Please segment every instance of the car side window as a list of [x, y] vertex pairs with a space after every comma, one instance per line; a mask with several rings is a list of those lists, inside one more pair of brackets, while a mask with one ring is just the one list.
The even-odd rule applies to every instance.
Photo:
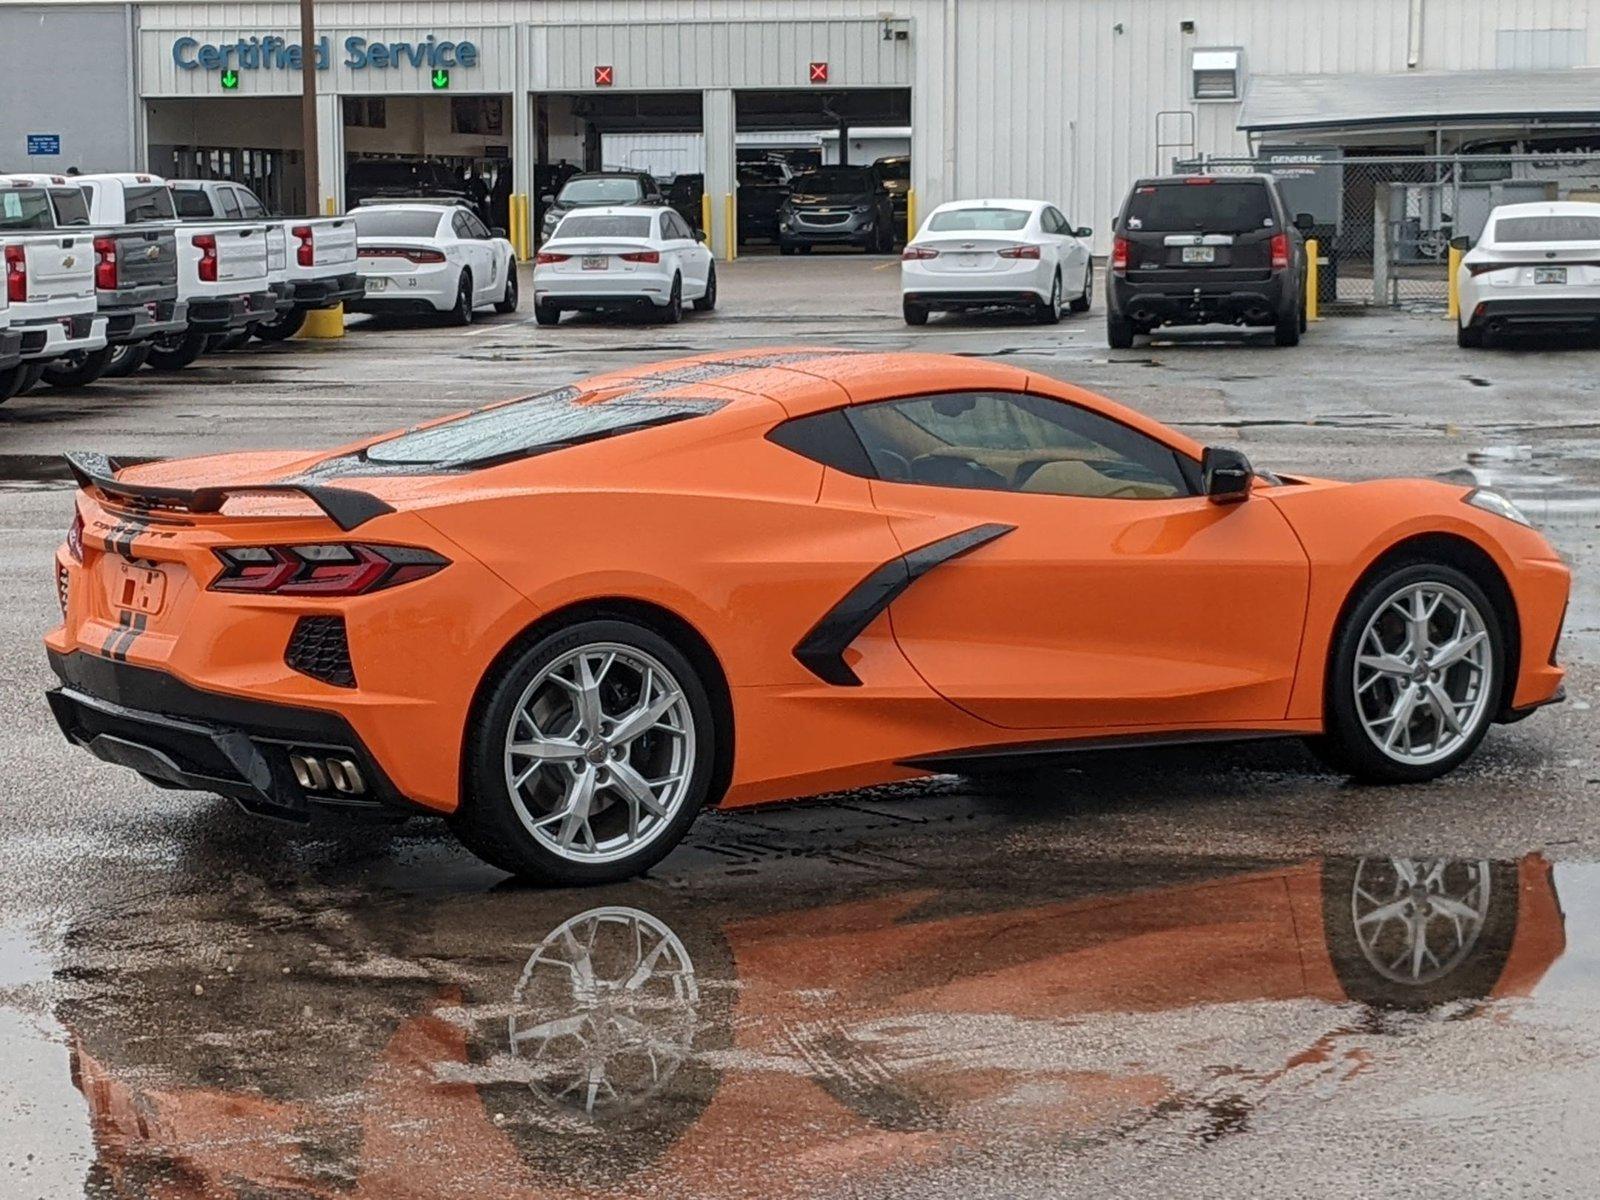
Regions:
[[231, 219], [240, 219], [242, 213], [233, 189], [224, 187], [218, 189], [219, 200], [224, 217]]
[[1025, 393], [959, 392], [879, 402], [845, 410], [876, 475], [884, 480], [934, 486], [1065, 496], [1143, 500], [1189, 496], [1193, 492], [1172, 448], [1120, 423], [1072, 404]]
[[668, 213], [664, 213], [658, 218], [659, 234], [662, 240], [667, 241], [674, 240], [677, 236], [674, 230]]
[[266, 216], [265, 208], [254, 194], [247, 189], [239, 188], [237, 194], [243, 216], [248, 219], [256, 219]]
[[465, 213], [458, 211], [453, 215], [452, 226], [455, 236], [461, 239], [471, 239], [472, 235]]
[[1058, 234], [1062, 232], [1060, 215], [1054, 207], [1047, 207], [1043, 212], [1041, 218], [1041, 227], [1044, 232], [1051, 234]]
[[488, 228], [475, 214], [465, 213], [468, 236], [477, 240], [489, 240], [492, 236]]

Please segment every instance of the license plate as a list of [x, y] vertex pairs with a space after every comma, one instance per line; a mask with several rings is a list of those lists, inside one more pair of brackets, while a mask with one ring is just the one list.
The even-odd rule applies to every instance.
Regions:
[[385, 290], [389, 284], [389, 279], [375, 277], [366, 279], [365, 284], [365, 290], [368, 292], [377, 292]]
[[586, 255], [581, 257], [581, 269], [587, 271], [607, 270], [609, 265], [609, 257], [605, 255]]
[[119, 572], [114, 584], [113, 605], [119, 609], [154, 615], [160, 612], [164, 604], [166, 585], [166, 576], [160, 569], [144, 567], [137, 564], [124, 562], [119, 564]]
[[965, 267], [974, 267], [978, 265], [978, 256], [975, 254], [960, 254], [958, 261], [960, 266]]
[[1534, 284], [1539, 285], [1554, 284], [1552, 285], [1564, 285], [1567, 281], [1567, 269], [1563, 267], [1534, 267]]
[[1182, 262], [1189, 264], [1209, 264], [1215, 262], [1215, 248], [1211, 246], [1189, 246], [1182, 248]]

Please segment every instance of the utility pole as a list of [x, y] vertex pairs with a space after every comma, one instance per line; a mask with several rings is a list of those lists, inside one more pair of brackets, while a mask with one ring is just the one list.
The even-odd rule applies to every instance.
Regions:
[[308, 215], [319, 216], [321, 192], [318, 147], [318, 124], [316, 102], [317, 43], [315, 13], [315, 0], [300, 0], [300, 31], [302, 86], [302, 130], [303, 148], [302, 155], [304, 183]]

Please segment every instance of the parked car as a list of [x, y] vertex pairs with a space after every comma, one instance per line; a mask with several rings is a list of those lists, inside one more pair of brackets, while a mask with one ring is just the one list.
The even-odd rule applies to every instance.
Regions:
[[364, 293], [357, 266], [356, 230], [352, 216], [273, 218], [250, 188], [227, 181], [177, 180], [171, 183], [177, 212], [181, 220], [264, 221], [278, 228], [284, 259], [280, 278], [269, 279], [277, 299], [275, 316], [252, 327], [254, 337], [279, 342], [299, 332], [309, 311], [325, 309], [360, 298]]
[[1059, 322], [1064, 304], [1076, 312], [1088, 311], [1092, 299], [1093, 263], [1087, 240], [1093, 230], [1073, 227], [1055, 206], [1042, 200], [962, 200], [936, 207], [902, 253], [901, 278], [904, 318], [909, 325], [925, 325], [930, 312], [997, 307], [1022, 307], [1046, 324]]
[[1128, 348], [1136, 337], [1159, 327], [1210, 324], [1273, 327], [1277, 345], [1294, 346], [1305, 328], [1305, 253], [1303, 231], [1313, 224], [1309, 213], [1291, 217], [1272, 176], [1255, 174], [1151, 177], [1136, 181], [1118, 213], [1107, 279], [1107, 337], [1112, 348]]
[[604, 171], [573, 174], [563, 185], [558, 193], [541, 197], [545, 207], [541, 228], [541, 241], [550, 237], [562, 217], [578, 208], [632, 206], [668, 206], [667, 198], [656, 179], [650, 173], [641, 171]]
[[[473, 207], [473, 199], [460, 176], [444, 163], [425, 159], [388, 158], [384, 159], [359, 159], [351, 163], [346, 174], [346, 207], [352, 208], [365, 203], [380, 203], [392, 200], [429, 198], [454, 202]], [[479, 212], [479, 219], [488, 220], [487, 214]]]
[[[23, 336], [21, 330], [12, 328], [9, 301], [9, 288], [0, 288], [0, 389], [9, 378], [9, 373], [22, 363], [21, 349]], [[4, 269], [7, 259], [4, 248], [15, 236], [9, 239], [6, 234], [0, 231], [0, 269]]]
[[673, 178], [666, 190], [667, 203], [682, 217], [686, 225], [693, 230], [702, 230], [703, 220], [704, 175], [700, 173], [680, 173]]
[[41, 379], [52, 386], [77, 387], [86, 385], [106, 374], [125, 375], [139, 367], [156, 337], [180, 334], [187, 328], [187, 305], [178, 294], [178, 253], [176, 232], [157, 225], [92, 225], [86, 195], [67, 176], [48, 174], [13, 174], [0, 177], [0, 195], [11, 195], [0, 214], [0, 231], [69, 231], [88, 240], [93, 256], [98, 312], [106, 318], [107, 345], [98, 350], [74, 350], [44, 366]]
[[737, 174], [737, 221], [739, 242], [756, 239], [770, 241], [778, 241], [780, 213], [790, 193], [789, 172], [783, 164], [769, 161], [739, 163]]
[[477, 307], [491, 303], [500, 314], [517, 310], [519, 289], [514, 249], [501, 230], [491, 230], [465, 205], [433, 202], [397, 203], [364, 205], [353, 213], [357, 235], [358, 269], [364, 284], [364, 295], [350, 304], [353, 311], [375, 313], [449, 313], [456, 324], [470, 324]]
[[854, 245], [868, 252], [888, 253], [894, 242], [892, 206], [875, 167], [828, 166], [811, 169], [795, 176], [790, 182], [790, 193], [781, 207], [779, 217], [779, 243], [782, 254], [807, 253], [816, 245]]
[[713, 309], [717, 298], [716, 270], [710, 250], [676, 211], [648, 206], [620, 206], [579, 210], [566, 215], [537, 253], [534, 276], [536, 322], [542, 325], [556, 325], [563, 311], [648, 310], [669, 324], [679, 321], [686, 301], [702, 312]]
[[[46, 233], [5, 232], [3, 250], [9, 326], [20, 338], [18, 363], [0, 371], [0, 402], [36, 385], [49, 365], [77, 355], [96, 355], [107, 347], [107, 318], [98, 312], [93, 239], [86, 233], [58, 231]], [[16, 192], [0, 193], [0, 213], [18, 212], [23, 198]]]
[[72, 176], [88, 199], [91, 220], [96, 223], [166, 225], [178, 229], [179, 295], [187, 304], [187, 329], [154, 338], [147, 362], [157, 370], [177, 370], [190, 364], [206, 350], [212, 337], [248, 332], [254, 325], [276, 316], [276, 300], [269, 281], [268, 224], [258, 222], [180, 222], [167, 180], [147, 172]]
[[882, 182], [882, 187], [890, 199], [897, 240], [910, 238], [911, 232], [908, 227], [908, 211], [911, 180], [911, 160], [908, 154], [879, 158], [874, 164]]
[[1457, 326], [1457, 344], [1465, 348], [1482, 346], [1493, 335], [1515, 332], [1553, 332], [1600, 333], [1600, 203], [1567, 201], [1500, 205], [1493, 210], [1478, 242], [1463, 257], [1458, 273], [1459, 308]]
[[1432, 479], [1323, 480], [1258, 472], [1238, 450], [1203, 444], [1120, 404], [1031, 369], [969, 358], [763, 346], [617, 370], [335, 450], [242, 453], [123, 465], [95, 453], [68, 456], [79, 487], [72, 530], [52, 562], [63, 618], [44, 639], [59, 686], [48, 699], [67, 739], [168, 786], [228, 794], [253, 811], [302, 820], [325, 807], [447, 816], [469, 849], [505, 870], [553, 884], [600, 883], [634, 875], [664, 858], [706, 804], [732, 808], [929, 773], [1015, 770], [1109, 743], [1303, 737], [1332, 765], [1360, 779], [1392, 784], [1433, 780], [1468, 760], [1494, 724], [1519, 720], [1564, 697], [1558, 642], [1573, 577], [1549, 542], [1498, 492]]

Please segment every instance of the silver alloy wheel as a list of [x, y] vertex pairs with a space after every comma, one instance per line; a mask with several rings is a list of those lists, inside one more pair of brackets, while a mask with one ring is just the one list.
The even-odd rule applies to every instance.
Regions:
[[1428, 765], [1451, 755], [1487, 719], [1494, 681], [1491, 647], [1485, 621], [1474, 602], [1447, 583], [1423, 582], [1406, 585], [1387, 598], [1371, 616], [1357, 646], [1352, 678], [1356, 708], [1366, 733], [1376, 747], [1390, 759], [1410, 765]]
[[525, 828], [544, 848], [572, 862], [605, 863], [636, 854], [662, 834], [686, 802], [696, 759], [696, 733], [692, 709], [682, 685], [660, 661], [636, 647], [615, 643], [590, 643], [567, 652], [543, 668], [519, 698], [504, 743], [505, 780], [514, 809]]
[[507, 1029], [511, 1055], [534, 1069], [530, 1089], [551, 1105], [578, 1106], [590, 1120], [642, 1104], [660, 1091], [687, 1060], [700, 1025], [700, 995], [693, 962], [682, 941], [668, 926], [647, 912], [624, 906], [605, 906], [578, 914], [550, 933], [529, 958], [511, 998]]
[[1358, 946], [1369, 964], [1385, 979], [1408, 986], [1423, 986], [1455, 971], [1473, 950], [1490, 912], [1491, 864], [1486, 861], [1425, 860], [1405, 858], [1369, 858], [1358, 862], [1351, 898], [1351, 909]]

